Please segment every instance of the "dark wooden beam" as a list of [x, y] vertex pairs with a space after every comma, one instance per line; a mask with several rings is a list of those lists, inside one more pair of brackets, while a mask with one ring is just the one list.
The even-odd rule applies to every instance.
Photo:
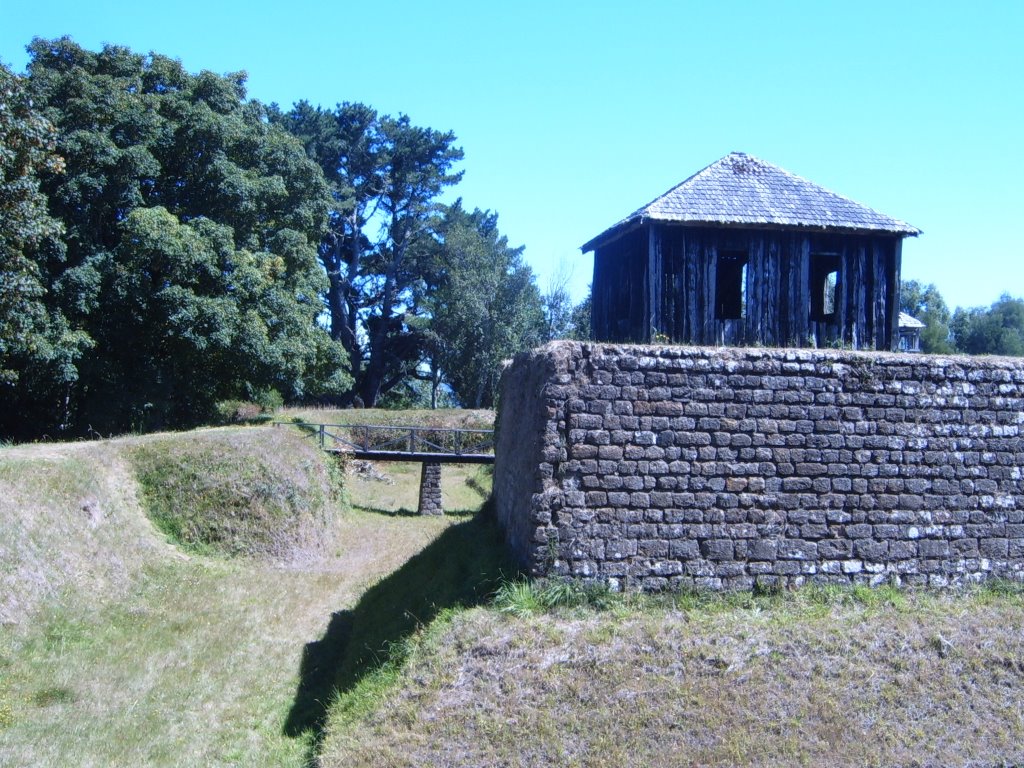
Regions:
[[390, 451], [368, 451], [334, 448], [326, 448], [326, 452], [343, 454], [356, 459], [376, 461], [388, 461], [434, 463], [473, 464], [494, 464], [494, 454], [460, 454]]
[[663, 264], [662, 251], [658, 227], [650, 222], [647, 226], [648, 231], [647, 246], [647, 275], [645, 303], [647, 308], [646, 317], [646, 340], [651, 341], [656, 333], [665, 333], [662, 318], [662, 284]]

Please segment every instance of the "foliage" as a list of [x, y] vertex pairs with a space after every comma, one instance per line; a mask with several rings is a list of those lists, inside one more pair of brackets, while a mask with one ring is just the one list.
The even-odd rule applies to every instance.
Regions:
[[987, 309], [978, 307], [966, 309], [957, 308], [951, 323], [952, 329], [957, 345], [961, 350], [970, 354], [989, 354], [1015, 356], [1024, 356], [1024, 300], [1010, 297], [1007, 293], [1003, 295]]
[[627, 599], [625, 595], [611, 592], [605, 583], [564, 579], [543, 579], [535, 581], [521, 580], [503, 582], [493, 597], [493, 605], [496, 610], [521, 618], [562, 608], [591, 608], [597, 610], [605, 610], [615, 606], [625, 606]]
[[405, 379], [380, 397], [378, 401], [378, 407], [391, 410], [430, 409], [447, 409], [459, 407], [459, 402], [450, 389], [441, 386], [440, 375], [436, 378], [424, 378], [417, 373]]
[[438, 226], [438, 240], [429, 298], [425, 300], [432, 317], [429, 327], [431, 360], [462, 405], [474, 408], [488, 408], [494, 405], [502, 361], [543, 341], [545, 323], [543, 305], [530, 267], [522, 262], [522, 247], [512, 248], [497, 227], [498, 214], [476, 209], [470, 214], [458, 201], [447, 209]]
[[188, 73], [178, 60], [110, 45], [95, 53], [64, 38], [32, 41], [26, 77], [0, 70], [0, 185], [0, 386], [11, 405], [0, 418], [0, 435], [21, 438], [183, 427], [221, 418], [217, 402], [323, 400], [344, 405], [492, 404], [499, 363], [520, 349], [557, 336], [581, 334], [565, 285], [542, 301], [530, 270], [496, 229], [496, 214], [440, 206], [440, 195], [463, 176], [455, 168], [463, 155], [453, 133], [414, 125], [406, 115], [384, 116], [365, 104], [344, 103], [329, 111], [300, 101], [288, 112], [245, 98], [245, 73]]
[[574, 307], [570, 318], [568, 338], [580, 341], [592, 340], [591, 325], [592, 303], [592, 294], [589, 288], [586, 297]]
[[40, 174], [60, 177], [65, 162], [56, 152], [56, 129], [33, 105], [24, 79], [0, 64], [0, 389], [6, 400], [16, 391], [44, 380], [57, 390], [75, 380], [74, 362], [89, 343], [85, 337], [70, 330], [62, 313], [48, 308], [45, 299], [47, 288], [38, 261], [42, 259], [60, 260], [63, 252], [61, 223], [47, 213], [47, 199], [40, 188]]
[[583, 341], [590, 340], [591, 332], [591, 291], [589, 287], [586, 297], [576, 305], [572, 304], [571, 295], [568, 290], [569, 274], [562, 269], [557, 276], [551, 280], [547, 291], [543, 297], [544, 313], [546, 324], [545, 340], [568, 339]]
[[330, 281], [325, 301], [331, 317], [331, 335], [347, 349], [356, 383], [354, 391], [367, 407], [373, 407], [381, 396], [416, 373], [423, 351], [421, 283], [431, 236], [430, 229], [442, 190], [460, 181], [462, 174], [451, 169], [464, 156], [452, 133], [412, 125], [408, 116], [390, 117], [362, 104], [344, 103], [331, 112], [302, 101], [286, 114], [274, 113], [272, 118], [302, 140], [310, 157], [317, 161], [330, 185], [333, 199], [329, 230], [319, 246], [319, 257]]
[[[218, 399], [250, 399], [272, 388], [288, 399], [339, 391], [348, 385], [344, 352], [316, 323], [325, 279], [316, 261], [316, 246], [324, 230], [330, 198], [321, 173], [295, 140], [267, 121], [264, 107], [245, 98], [244, 74], [187, 73], [178, 61], [156, 54], [144, 56], [114, 45], [93, 54], [66, 39], [32, 41], [27, 87], [34, 104], [58, 131], [57, 150], [66, 160], [66, 173], [60, 177], [51, 170], [40, 176], [52, 213], [66, 229], [66, 259], [44, 252], [36, 260], [50, 313], [67, 317], [73, 328], [96, 345], [77, 365], [77, 380], [65, 394], [66, 410], [76, 429], [116, 430], [186, 425], [209, 418]], [[45, 421], [54, 408], [34, 390], [22, 392], [20, 413]]]
[[574, 311], [568, 286], [571, 273], [563, 264], [556, 275], [549, 280], [547, 289], [543, 295], [542, 300], [545, 323], [545, 340], [570, 338], [573, 312]]
[[950, 331], [951, 313], [943, 298], [934, 284], [924, 285], [915, 280], [901, 281], [900, 292], [900, 309], [924, 323], [925, 327], [921, 332], [921, 348], [924, 353], [947, 354], [955, 351], [950, 339]]
[[279, 394], [274, 390], [270, 390], [258, 395], [255, 401], [241, 400], [225, 400], [217, 402], [214, 407], [214, 420], [221, 425], [233, 424], [250, 424], [273, 420], [273, 415], [282, 405]]

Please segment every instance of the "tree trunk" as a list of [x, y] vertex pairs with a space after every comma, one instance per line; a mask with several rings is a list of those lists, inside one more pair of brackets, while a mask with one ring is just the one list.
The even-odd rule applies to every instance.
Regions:
[[386, 276], [380, 316], [367, 324], [370, 337], [369, 351], [370, 355], [360, 387], [360, 393], [367, 408], [375, 407], [386, 372], [386, 364], [389, 329], [394, 319], [393, 311], [397, 297], [396, 281], [393, 270], [390, 265]]

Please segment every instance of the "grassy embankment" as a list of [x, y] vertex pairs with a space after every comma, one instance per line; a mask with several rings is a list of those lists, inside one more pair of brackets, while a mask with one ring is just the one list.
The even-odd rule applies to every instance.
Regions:
[[[219, 429], [90, 443], [0, 448], [0, 672], [0, 766], [305, 765], [315, 751], [336, 668], [345, 656], [352, 615], [366, 590], [446, 531], [476, 524], [465, 515], [436, 519], [404, 516], [416, 503], [416, 485], [391, 478], [387, 468], [348, 481], [353, 508], [346, 508], [337, 496], [336, 469], [297, 429], [264, 427]], [[475, 466], [445, 469], [445, 502], [452, 510], [478, 508], [483, 500], [476, 487], [487, 481]]]
[[581, 593], [557, 584], [539, 592], [537, 587], [506, 588], [493, 606], [446, 614], [405, 650], [402, 670], [388, 673], [379, 688], [367, 684], [331, 710], [321, 766], [653, 766], [1007, 766], [1024, 764], [1024, 594], [1018, 586], [996, 585], [960, 594], [903, 593], [893, 589], [804, 589], [784, 594], [643, 598]]
[[[493, 525], [465, 514], [441, 520], [414, 517], [416, 484], [370, 468], [347, 478], [354, 509], [346, 511], [331, 497], [330, 470], [297, 431], [265, 428], [142, 438], [79, 446], [14, 448], [0, 451], [0, 528], [15, 535], [0, 541], [6, 624], [0, 631], [0, 765], [102, 765], [276, 765], [369, 766], [430, 765], [1008, 765], [1024, 761], [1024, 601], [1020, 589], [1002, 585], [950, 595], [874, 590], [809, 589], [775, 595], [624, 597], [562, 585], [505, 585], [496, 601], [481, 605], [507, 570]], [[203, 547], [187, 542], [188, 514], [162, 526], [186, 542], [171, 545], [141, 512], [144, 504], [160, 520], [154, 489], [190, 494], [198, 477], [234, 478], [240, 469], [225, 457], [241, 452], [255, 465], [268, 453], [291, 457], [287, 466], [260, 470], [277, 478], [253, 503], [269, 527], [301, 517], [301, 546], [279, 548], [280, 540], [231, 524], [200, 534]], [[479, 506], [479, 496], [464, 480], [484, 481], [468, 467], [449, 508]], [[306, 495], [290, 503], [287, 477], [300, 478]], [[245, 442], [207, 452], [195, 448], [207, 439]], [[198, 476], [174, 468], [208, 461], [214, 461]], [[199, 497], [169, 510], [203, 507]], [[219, 501], [207, 509], [235, 509]], [[333, 688], [341, 693], [325, 710]]]

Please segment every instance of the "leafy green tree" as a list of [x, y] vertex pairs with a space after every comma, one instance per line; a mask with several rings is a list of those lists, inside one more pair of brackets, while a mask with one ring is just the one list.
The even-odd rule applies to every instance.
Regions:
[[458, 201], [447, 209], [439, 226], [433, 289], [429, 299], [431, 350], [435, 367], [463, 405], [476, 408], [493, 407], [502, 363], [519, 352], [543, 342], [546, 331], [544, 308], [531, 268], [522, 261], [523, 247], [513, 248], [497, 228], [497, 214], [477, 209], [470, 213]]
[[588, 294], [579, 304], [573, 305], [568, 290], [568, 276], [562, 275], [554, 280], [543, 298], [546, 327], [545, 340], [566, 339], [585, 341], [591, 339], [591, 291], [588, 287]]
[[572, 322], [573, 308], [571, 295], [568, 289], [570, 273], [564, 266], [549, 281], [548, 288], [542, 297], [543, 306], [546, 325], [545, 334], [545, 339], [550, 340], [570, 338], [572, 331]]
[[586, 297], [573, 308], [569, 324], [569, 333], [568, 338], [580, 341], [592, 340], [591, 327], [592, 301], [592, 290], [589, 288]]
[[901, 281], [900, 291], [901, 311], [909, 314], [924, 323], [925, 327], [921, 333], [921, 348], [925, 353], [947, 354], [955, 351], [950, 339], [950, 331], [951, 313], [935, 284], [924, 285], [916, 280]]
[[1003, 295], [987, 309], [979, 307], [967, 309], [957, 308], [952, 321], [953, 332], [959, 348], [970, 354], [988, 354], [1014, 356], [1024, 356], [1024, 300], [1010, 297], [1007, 293]]
[[43, 284], [51, 287], [50, 304], [96, 344], [78, 364], [79, 379], [68, 397], [77, 425], [103, 431], [185, 425], [208, 418], [217, 399], [253, 397], [272, 390], [290, 398], [340, 391], [348, 385], [344, 351], [316, 324], [326, 280], [317, 262], [316, 247], [324, 234], [331, 197], [320, 170], [291, 136], [269, 123], [264, 106], [245, 99], [245, 74], [187, 73], [178, 61], [155, 54], [144, 56], [114, 45], [94, 54], [66, 39], [32, 41], [27, 83], [33, 102], [58, 131], [57, 151], [66, 159], [66, 173], [41, 175], [52, 213], [65, 226], [65, 258], [37, 258]]
[[7, 403], [14, 403], [33, 387], [46, 398], [52, 412], [61, 413], [61, 396], [76, 377], [74, 362], [88, 345], [88, 338], [72, 331], [61, 313], [48, 308], [45, 300], [47, 290], [39, 264], [40, 259], [60, 260], [63, 256], [61, 223], [48, 214], [46, 198], [40, 188], [40, 173], [62, 174], [64, 161], [56, 152], [56, 129], [32, 105], [24, 80], [0, 63], [0, 392]]
[[333, 199], [329, 231], [319, 246], [319, 256], [331, 284], [325, 298], [331, 319], [331, 336], [343, 343], [351, 359], [356, 391], [365, 405], [373, 406], [383, 394], [416, 374], [423, 358], [426, 341], [418, 319], [424, 311], [417, 288], [424, 278], [432, 235], [430, 227], [439, 209], [438, 197], [446, 187], [456, 184], [463, 175], [452, 168], [464, 155], [454, 144], [455, 134], [412, 125], [408, 117], [383, 116], [364, 104], [343, 103], [331, 112], [301, 101], [288, 112], [271, 116], [304, 142], [308, 154], [320, 165], [331, 187]]

